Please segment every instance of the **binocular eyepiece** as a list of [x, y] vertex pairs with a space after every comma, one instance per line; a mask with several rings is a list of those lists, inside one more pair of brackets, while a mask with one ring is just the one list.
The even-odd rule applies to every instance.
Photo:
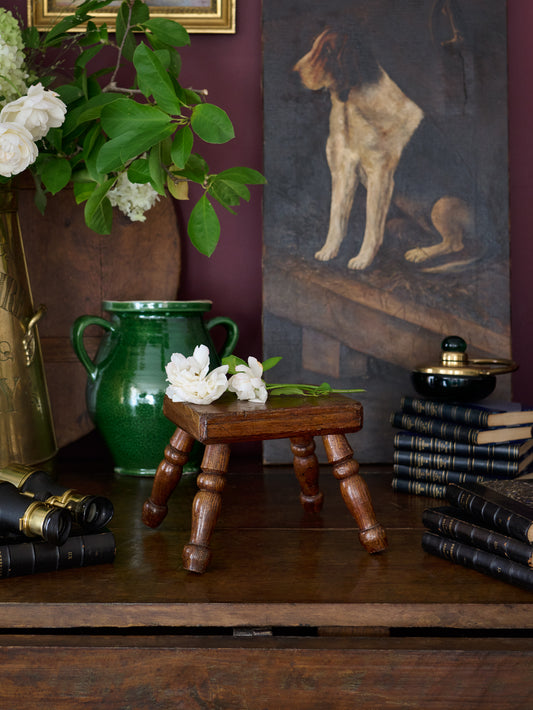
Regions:
[[6, 481], [0, 481], [0, 530], [13, 533], [22, 533], [28, 537], [39, 537], [55, 545], [62, 545], [70, 534], [71, 526], [71, 518], [67, 510], [55, 507], [39, 501], [33, 501], [19, 492], [14, 485]]
[[[84, 495], [72, 489], [66, 489], [54, 481], [46, 471], [17, 464], [11, 464], [6, 467], [0, 468], [0, 480], [12, 484], [24, 498], [29, 497], [36, 502], [41, 502], [54, 509], [63, 511], [77, 523], [87, 529], [97, 529], [106, 525], [112, 518], [114, 511], [111, 501], [102, 496]], [[1, 493], [0, 494], [0, 507], [2, 502]]]

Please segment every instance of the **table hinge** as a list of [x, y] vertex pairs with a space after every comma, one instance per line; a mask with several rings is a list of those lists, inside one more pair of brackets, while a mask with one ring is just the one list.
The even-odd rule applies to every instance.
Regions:
[[273, 636], [272, 628], [270, 627], [235, 627], [233, 630], [233, 637], [244, 638], [269, 637]]

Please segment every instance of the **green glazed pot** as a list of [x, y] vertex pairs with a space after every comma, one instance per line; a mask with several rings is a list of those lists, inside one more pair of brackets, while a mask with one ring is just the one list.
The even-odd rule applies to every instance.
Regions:
[[[197, 345], [204, 344], [209, 348], [211, 369], [219, 365], [221, 358], [231, 354], [236, 344], [239, 334], [237, 325], [230, 318], [218, 317], [205, 322], [203, 315], [211, 309], [211, 301], [103, 301], [103, 310], [110, 314], [110, 320], [94, 315], [83, 315], [74, 322], [71, 332], [71, 341], [77, 356], [87, 371], [87, 406], [90, 417], [102, 435], [112, 455], [116, 473], [143, 476], [153, 476], [164, 454], [164, 449], [176, 427], [162, 414], [164, 394], [167, 386], [165, 366], [176, 351], [190, 357]], [[94, 360], [90, 358], [85, 348], [83, 338], [85, 329], [92, 324], [103, 328], [105, 332]], [[218, 325], [226, 329], [226, 338], [220, 353], [216, 352], [209, 330]], [[189, 458], [189, 465], [183, 470], [190, 472], [199, 470], [198, 446]]]

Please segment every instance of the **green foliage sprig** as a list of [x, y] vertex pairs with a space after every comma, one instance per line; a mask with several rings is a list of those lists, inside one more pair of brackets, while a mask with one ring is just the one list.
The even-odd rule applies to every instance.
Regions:
[[[319, 385], [303, 384], [265, 383], [266, 388], [269, 394], [278, 395], [292, 395], [319, 396], [336, 393], [355, 393], [365, 391], [362, 389], [340, 389], [334, 388], [325, 381]], [[247, 363], [242, 359], [234, 355], [222, 358], [222, 365], [228, 365], [228, 375], [234, 375], [238, 373], [237, 366], [242, 366], [246, 367]], [[281, 361], [281, 357], [277, 356], [269, 358], [262, 363], [262, 367], [263, 373], [273, 368]]]
[[[29, 27], [23, 33], [27, 54], [44, 57], [48, 50], [68, 45], [78, 51], [71, 80], [55, 86], [52, 77], [38, 77], [43, 84], [52, 86], [67, 106], [66, 120], [60, 128], [52, 128], [40, 143], [38, 158], [31, 168], [37, 187], [36, 204], [42, 212], [46, 207], [46, 193], [56, 194], [72, 182], [77, 203], [83, 204], [86, 225], [99, 234], [110, 234], [112, 225], [112, 207], [108, 195], [122, 173], [126, 173], [132, 183], [150, 184], [160, 196], [186, 197], [188, 182], [202, 186], [203, 192], [192, 210], [188, 225], [188, 234], [195, 247], [203, 254], [211, 256], [219, 240], [220, 225], [213, 201], [232, 213], [241, 201], [250, 199], [249, 185], [263, 184], [266, 180], [258, 171], [244, 167], [232, 167], [217, 174], [211, 173], [205, 160], [195, 149], [196, 140], [222, 145], [235, 137], [232, 122], [224, 110], [206, 101], [201, 92], [183, 88], [179, 82], [181, 60], [178, 49], [191, 43], [184, 26], [168, 18], [151, 18], [148, 6], [140, 0], [125, 0], [118, 9], [115, 34], [110, 33], [106, 25], [97, 26], [91, 14], [111, 4], [112, 0], [86, 0], [44, 35]], [[114, 52], [114, 61], [110, 67], [93, 69], [103, 49]], [[134, 76], [131, 86], [122, 87], [119, 78], [127, 67]], [[72, 29], [85, 27], [72, 41]]]

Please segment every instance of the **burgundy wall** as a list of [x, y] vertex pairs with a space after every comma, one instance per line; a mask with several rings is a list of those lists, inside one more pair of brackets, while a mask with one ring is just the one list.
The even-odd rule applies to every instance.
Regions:
[[[533, 349], [533, 299], [529, 290], [533, 252], [533, 125], [531, 117], [533, 110], [533, 2], [529, 0], [509, 0], [509, 113], [510, 139], [510, 203], [512, 279], [512, 321], [513, 355], [521, 367], [513, 378], [515, 399], [533, 404], [533, 366], [530, 355]], [[262, 158], [261, 38], [261, 0], [237, 0], [237, 33], [233, 35], [192, 35], [192, 46], [182, 52], [184, 67], [181, 83], [198, 88], [208, 88], [210, 99], [227, 110], [235, 125], [237, 138], [223, 148], [207, 149], [203, 152], [214, 171], [233, 165], [245, 165], [260, 169]], [[222, 239], [214, 255], [209, 259], [200, 255], [184, 239], [184, 264], [179, 297], [184, 299], [207, 298], [214, 300], [213, 315], [231, 315], [238, 323], [242, 332], [238, 355], [261, 354], [261, 283], [262, 223], [260, 189], [254, 187], [252, 201], [240, 208], [236, 217], [221, 211]], [[7, 0], [5, 6], [16, 7], [24, 17], [26, 0]], [[178, 217], [184, 228], [190, 209], [187, 204], [183, 204]]]

